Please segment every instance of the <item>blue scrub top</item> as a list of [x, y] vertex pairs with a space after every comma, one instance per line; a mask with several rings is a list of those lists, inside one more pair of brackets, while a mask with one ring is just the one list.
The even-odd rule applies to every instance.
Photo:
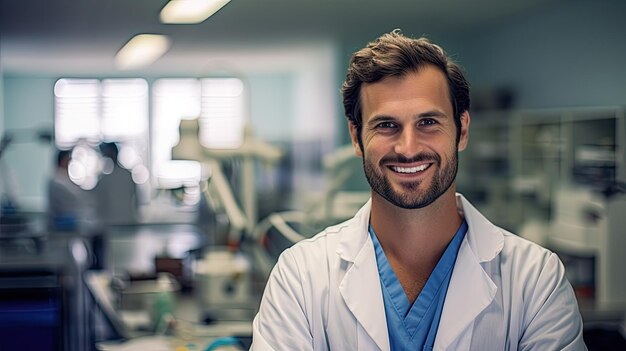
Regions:
[[391, 350], [432, 350], [438, 327], [448, 286], [459, 249], [467, 230], [467, 225], [464, 220], [460, 227], [440, 259], [419, 295], [412, 306], [388, 261], [380, 244], [370, 225], [369, 230], [374, 245], [381, 282]]

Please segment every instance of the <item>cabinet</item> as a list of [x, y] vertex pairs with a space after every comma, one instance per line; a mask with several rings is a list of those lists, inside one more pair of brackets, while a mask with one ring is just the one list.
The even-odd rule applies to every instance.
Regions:
[[543, 173], [542, 177], [561, 182], [573, 183], [595, 187], [601, 187], [618, 179], [626, 180], [626, 173], [623, 150], [625, 134], [624, 117], [623, 109], [619, 107], [607, 107], [605, 108], [592, 108], [563, 111], [556, 110], [548, 111], [521, 111], [516, 113], [512, 122], [513, 134], [512, 144], [516, 154], [512, 156], [514, 172], [518, 177], [536, 176]]
[[[511, 185], [517, 207], [521, 212], [521, 225], [533, 219], [551, 222], [563, 220], [572, 221], [592, 221], [606, 209], [597, 203], [606, 202], [603, 198], [612, 196], [617, 184], [626, 182], [626, 161], [623, 148], [625, 144], [626, 131], [623, 108], [618, 107], [606, 107], [602, 108], [583, 108], [572, 110], [519, 111], [514, 114], [511, 123], [511, 164], [512, 172]], [[579, 243], [575, 236], [565, 241], [566, 233], [559, 233], [551, 236], [560, 238], [559, 245], [568, 246], [568, 249], [587, 251], [595, 246], [588, 238]], [[596, 208], [592, 212], [582, 213], [580, 208], [592, 208]], [[570, 214], [563, 219], [565, 212]]]
[[541, 123], [529, 124], [527, 119], [521, 125], [521, 153], [516, 166], [521, 174], [537, 164], [536, 159], [547, 166], [537, 168], [536, 175], [543, 169], [546, 185], [544, 196], [549, 198], [549, 211], [546, 246], [567, 257], [568, 277], [581, 297], [593, 297], [598, 308], [626, 308], [626, 277], [621, 270], [626, 264], [626, 239], [623, 232], [626, 227], [626, 194], [617, 190], [626, 180], [626, 162], [624, 151], [626, 132], [623, 108], [606, 108], [582, 109], [561, 112], [554, 120], [552, 138], [555, 142], [541, 149], [542, 155], [535, 158], [530, 148], [533, 140], [524, 135], [525, 131]]
[[[574, 286], [593, 285], [589, 294], [601, 305], [626, 304], [626, 277], [619, 267], [626, 267], [626, 234], [626, 195], [619, 191], [626, 183], [626, 127], [623, 107], [600, 107], [596, 108], [474, 112], [470, 132], [470, 145], [461, 162], [458, 186], [494, 223], [539, 242], [564, 256], [582, 258], [591, 265], [583, 269], [568, 269], [568, 275]], [[587, 271], [592, 278], [584, 277]]]

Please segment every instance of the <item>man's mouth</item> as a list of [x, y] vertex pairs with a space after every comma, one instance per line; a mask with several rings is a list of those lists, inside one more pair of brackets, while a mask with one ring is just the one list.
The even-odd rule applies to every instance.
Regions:
[[400, 173], [404, 173], [409, 174], [414, 173], [421, 172], [425, 170], [431, 166], [431, 163], [426, 163], [428, 164], [424, 164], [417, 166], [411, 167], [391, 166], [390, 168], [395, 172]]

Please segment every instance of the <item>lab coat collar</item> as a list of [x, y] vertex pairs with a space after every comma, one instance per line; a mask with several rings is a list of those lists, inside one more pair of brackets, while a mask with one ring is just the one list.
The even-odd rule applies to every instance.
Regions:
[[504, 244], [504, 238], [499, 228], [494, 225], [487, 219], [462, 195], [457, 193], [456, 196], [457, 204], [457, 208], [459, 212], [465, 219], [468, 225], [468, 233], [471, 234], [466, 236], [466, 240], [472, 251], [475, 255], [479, 263], [490, 261], [496, 257], [502, 249]]
[[348, 226], [349, 230], [342, 232], [340, 241], [337, 247], [336, 252], [343, 260], [354, 263], [358, 254], [362, 250], [364, 245], [369, 241], [371, 244], [371, 238], [367, 235], [371, 208], [371, 197], [362, 208], [357, 213], [353, 218], [328, 230], [328, 231], [339, 230], [343, 229], [343, 227]]
[[[467, 235], [465, 240], [480, 263], [490, 261], [498, 255], [503, 247], [504, 239], [499, 228], [494, 225], [487, 219], [462, 195], [457, 193], [456, 196], [457, 208], [459, 212], [465, 219], [468, 224], [468, 232], [473, 234]], [[334, 230], [339, 230], [347, 225], [351, 228], [357, 229], [343, 232], [339, 243], [335, 252], [344, 260], [355, 263], [355, 259], [365, 243], [372, 240], [367, 234], [371, 209], [371, 199], [369, 199], [353, 218], [345, 222], [334, 227]]]
[[[440, 326], [446, 326], [439, 329], [436, 341], [435, 349], [445, 349], [451, 345], [485, 307], [490, 304], [496, 293], [497, 287], [480, 265], [495, 258], [503, 248], [504, 239], [500, 230], [489, 221], [461, 195], [457, 193], [456, 197], [458, 210], [464, 217], [468, 225], [468, 231], [459, 251], [443, 309]], [[389, 350], [389, 342], [386, 324], [379, 321], [386, 321], [379, 277], [371, 237], [367, 235], [371, 206], [371, 198], [357, 213], [353, 218], [342, 224], [336, 226], [330, 231], [343, 229], [336, 253], [344, 260], [352, 263], [340, 285], [339, 289], [347, 305], [365, 330], [381, 350]]]

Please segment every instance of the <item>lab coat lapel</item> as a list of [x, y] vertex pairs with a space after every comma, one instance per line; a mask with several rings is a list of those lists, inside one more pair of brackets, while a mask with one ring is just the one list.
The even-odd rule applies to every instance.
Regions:
[[[459, 251], [445, 301], [434, 347], [435, 350], [446, 350], [473, 321], [492, 301], [496, 293], [496, 286], [479, 264], [466, 241], [465, 240]], [[460, 348], [469, 349], [469, 345]]]
[[370, 349], [365, 345], [371, 345], [371, 341], [366, 339], [371, 338], [380, 350], [389, 350], [389, 341], [383, 300], [380, 282], [373, 245], [367, 229], [370, 211], [370, 202], [368, 202], [354, 218], [358, 223], [352, 230], [345, 232], [338, 247], [337, 252], [343, 260], [353, 262], [346, 272], [339, 286], [339, 290], [342, 297], [349, 309], [355, 317], [358, 323], [367, 334], [367, 336], [358, 333], [358, 344], [359, 350]]
[[484, 217], [466, 200], [461, 195], [457, 195], [459, 209], [463, 214], [468, 224], [468, 232], [459, 250], [444, 305], [435, 343], [434, 350], [446, 350], [454, 343], [454, 347], [460, 349], [469, 349], [472, 329], [468, 328], [476, 318], [493, 300], [496, 294], [497, 287], [483, 268], [480, 263], [489, 261], [495, 258], [502, 249], [504, 240], [500, 231]]
[[[359, 254], [351, 268], [347, 271], [339, 287], [340, 292], [346, 304], [366, 332], [371, 337], [381, 350], [389, 350], [388, 334], [380, 283], [373, 247], [371, 241], [368, 241]], [[364, 344], [364, 340], [359, 340], [359, 346]]]

